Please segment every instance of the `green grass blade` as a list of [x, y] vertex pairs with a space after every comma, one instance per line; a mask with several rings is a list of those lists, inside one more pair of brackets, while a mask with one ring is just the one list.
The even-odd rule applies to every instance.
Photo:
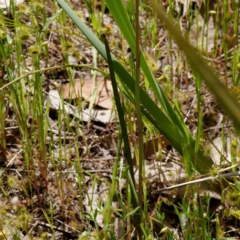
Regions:
[[[201, 173], [207, 173], [212, 166], [213, 162], [210, 158], [204, 156], [201, 151], [195, 154], [194, 150], [195, 142], [187, 131], [186, 127], [181, 119], [177, 115], [174, 111], [161, 90], [160, 91], [160, 95], [162, 92], [162, 95], [171, 112], [170, 114], [172, 121], [170, 119], [155, 103], [141, 87], [140, 90], [140, 103], [143, 113], [155, 123], [157, 127], [163, 135], [167, 138], [174, 148], [182, 154], [182, 147], [183, 138], [188, 139], [189, 147], [191, 153], [193, 166], [196, 166], [196, 169]], [[62, 0], [57, 0], [60, 5], [66, 12], [86, 37], [93, 45], [107, 62], [107, 56], [104, 45], [81, 20], [67, 4]], [[135, 92], [135, 81], [131, 76], [112, 54], [111, 55], [114, 69], [122, 83], [124, 87], [124, 91], [125, 93], [134, 104], [135, 102], [134, 94]], [[151, 72], [150, 71], [150, 75], [154, 78]], [[130, 90], [131, 94], [128, 94]]]
[[115, 77], [114, 69], [111, 58], [110, 50], [105, 36], [104, 39], [106, 50], [108, 57], [108, 62], [110, 74], [112, 85], [117, 110], [120, 124], [122, 132], [122, 136], [124, 141], [125, 156], [127, 161], [134, 186], [135, 186], [134, 173], [133, 168], [133, 164], [131, 156], [131, 152], [128, 137], [127, 128], [125, 123], [126, 123], [125, 119], [124, 118], [124, 114], [120, 100], [119, 93], [118, 95], [117, 83]]
[[164, 23], [166, 27], [170, 33], [174, 38], [178, 45], [185, 53], [193, 69], [198, 72], [200, 76], [206, 83], [208, 87], [233, 121], [236, 128], [240, 132], [240, 107], [236, 100], [231, 95], [224, 85], [220, 82], [218, 78], [214, 73], [212, 69], [207, 65], [205, 61], [195, 50], [183, 37], [180, 31], [176, 28], [171, 20], [167, 16], [161, 5], [154, 0], [149, 0], [153, 8], [157, 13], [159, 17]]
[[[136, 53], [136, 38], [135, 33], [131, 24], [128, 16], [125, 10], [122, 0], [116, 0], [114, 1], [110, 0], [106, 0], [106, 3], [117, 24], [128, 43], [130, 47], [134, 54]], [[141, 53], [140, 61], [141, 65], [141, 69], [142, 69], [156, 97], [161, 105], [168, 116], [170, 116], [172, 121], [180, 128], [183, 133], [182, 126], [180, 123], [178, 118], [169, 102], [161, 88], [159, 84], [156, 80], [151, 71], [145, 59], [143, 54]]]
[[[173, 145], [175, 148], [175, 143], [177, 142], [181, 143], [181, 137], [179, 132], [175, 126], [165, 114], [160, 109], [148, 95], [147, 93], [140, 88], [140, 93], [141, 105], [148, 109], [149, 113], [154, 115], [158, 118], [155, 119], [161, 119], [163, 132], [165, 132], [167, 139], [174, 139]], [[61, 0], [57, 0], [61, 6], [71, 18], [86, 37], [93, 45], [96, 48], [103, 58], [107, 61], [107, 56], [104, 45], [81, 20], [74, 12], [66, 3], [65, 1]], [[115, 72], [117, 73], [124, 86], [127, 90], [125, 92], [134, 104], [135, 101], [133, 97], [132, 99], [126, 92], [130, 91], [134, 97], [135, 87], [135, 81], [131, 76], [117, 60], [111, 53], [111, 56]], [[167, 132], [163, 130], [167, 128], [166, 127], [170, 130]]]
[[42, 29], [42, 31], [45, 31], [54, 20], [59, 16], [62, 11], [62, 9], [59, 10], [55, 13], [57, 14], [55, 14], [51, 17], [50, 17], [46, 23], [44, 25]]
[[124, 151], [125, 155], [129, 168], [130, 175], [129, 173], [128, 175], [130, 184], [131, 188], [132, 198], [131, 197], [133, 206], [138, 213], [138, 215], [134, 215], [135, 220], [135, 224], [139, 225], [140, 221], [139, 223], [140, 218], [138, 217], [142, 216], [142, 211], [140, 207], [139, 206], [139, 200], [137, 196], [135, 185], [135, 181], [133, 167], [133, 162], [132, 162], [130, 146], [129, 142], [127, 129], [126, 124], [126, 122], [124, 118], [124, 114], [120, 100], [119, 93], [118, 95], [117, 83], [115, 77], [114, 69], [113, 64], [111, 59], [111, 55], [108, 43], [106, 37], [104, 37], [105, 46], [108, 59], [109, 68], [112, 84], [114, 95], [115, 100], [119, 118], [121, 128], [122, 132], [122, 136], [124, 141]]

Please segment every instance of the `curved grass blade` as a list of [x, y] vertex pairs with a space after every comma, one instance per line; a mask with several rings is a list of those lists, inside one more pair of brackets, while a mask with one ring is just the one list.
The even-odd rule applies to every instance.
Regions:
[[106, 50], [108, 61], [109, 68], [113, 91], [117, 110], [123, 138], [124, 142], [124, 150], [126, 159], [129, 166], [129, 170], [131, 175], [134, 186], [135, 186], [134, 173], [133, 168], [133, 164], [131, 156], [130, 143], [129, 145], [128, 135], [127, 131], [126, 122], [124, 118], [124, 114], [120, 100], [120, 99], [117, 88], [117, 83], [115, 77], [114, 68], [111, 57], [110, 51], [106, 37], [104, 35], [104, 39]]
[[59, 16], [62, 11], [62, 9], [59, 10], [55, 13], [57, 14], [55, 14], [51, 17], [50, 17], [46, 23], [44, 25], [42, 29], [42, 31], [45, 31], [54, 20]]
[[[174, 124], [178, 127], [181, 132], [183, 136], [186, 132], [186, 129], [184, 129], [184, 125], [181, 124], [177, 115], [168, 100], [161, 88], [159, 84], [156, 80], [151, 71], [141, 51], [140, 56], [140, 62], [141, 68], [145, 75], [157, 99], [161, 105], [165, 112], [170, 118]], [[131, 24], [128, 16], [125, 10], [122, 0], [114, 0], [116, 1], [109, 0], [105, 0], [108, 7], [123, 35], [127, 41], [130, 47], [134, 54], [136, 54], [136, 38], [134, 30]]]
[[154, 0], [150, 0], [151, 5], [158, 15], [160, 19], [164, 22], [165, 26], [174, 38], [179, 47], [183, 50], [187, 57], [192, 67], [198, 72], [200, 76], [206, 83], [211, 92], [215, 95], [216, 98], [223, 107], [227, 113], [231, 118], [236, 128], [240, 132], [240, 106], [227, 89], [220, 81], [211, 68], [207, 65], [205, 61], [195, 50], [183, 37], [180, 31], [176, 28], [171, 20], [167, 16], [163, 8], [160, 3], [159, 3]]
[[[111, 79], [114, 95], [115, 100], [119, 118], [121, 128], [122, 132], [122, 136], [124, 141], [124, 150], [126, 159], [129, 167], [128, 176], [128, 178], [130, 182], [132, 196], [132, 202], [134, 210], [130, 212], [132, 216], [133, 213], [135, 221], [135, 225], [139, 228], [140, 220], [142, 217], [142, 210], [139, 205], [139, 199], [136, 190], [135, 185], [135, 181], [133, 169], [133, 164], [131, 156], [131, 152], [129, 142], [126, 124], [126, 122], [124, 118], [124, 114], [120, 100], [117, 87], [117, 81], [116, 83], [114, 68], [108, 43], [106, 38], [104, 35], [104, 42], [105, 44], [108, 61], [109, 68]], [[127, 216], [131, 216], [129, 215], [127, 214]]]
[[[152, 122], [156, 124], [156, 126], [159, 130], [179, 153], [182, 154], [183, 138], [186, 138], [186, 134], [187, 132], [187, 140], [189, 144], [190, 153], [192, 157], [192, 166], [195, 166], [198, 171], [203, 174], [208, 172], [212, 167], [213, 161], [208, 157], [204, 156], [203, 152], [199, 150], [196, 154], [194, 150], [195, 142], [188, 132], [185, 125], [182, 121], [177, 115], [172, 108], [167, 99], [166, 100], [171, 108], [174, 113], [167, 116], [155, 103], [141, 87], [140, 89], [140, 101], [141, 109], [145, 115], [149, 118], [151, 118]], [[107, 56], [104, 45], [102, 43], [93, 33], [81, 20], [67, 4], [62, 0], [57, 0], [60, 5], [86, 37], [92, 44], [107, 62]], [[135, 104], [135, 99], [134, 95], [135, 91], [135, 81], [131, 76], [112, 54], [111, 55], [112, 61], [114, 69], [118, 76], [123, 86], [123, 90], [127, 97]], [[164, 94], [163, 93], [164, 99], [166, 98]], [[153, 78], [151, 71], [150, 74]], [[131, 94], [128, 94], [130, 90]], [[176, 124], [177, 121], [178, 127]]]
[[[181, 146], [181, 135], [176, 127], [171, 121], [155, 103], [141, 87], [140, 89], [140, 97], [141, 101], [140, 105], [147, 109], [150, 114], [156, 117], [156, 119], [161, 119], [162, 126], [162, 130], [166, 133], [166, 137], [168, 139], [174, 140], [175, 141], [170, 141], [176, 149], [180, 149], [179, 146]], [[82, 21], [66, 3], [65, 1], [61, 0], [57, 0], [60, 5], [86, 37], [92, 44], [107, 62], [107, 56], [104, 45]], [[123, 89], [126, 95], [130, 98], [133, 103], [135, 102], [134, 96], [135, 88], [135, 81], [131, 76], [125, 69], [117, 60], [112, 53], [111, 56], [115, 72], [116, 72], [120, 79], [125, 89]], [[130, 90], [132, 98], [128, 93]], [[166, 132], [166, 127], [169, 130]]]

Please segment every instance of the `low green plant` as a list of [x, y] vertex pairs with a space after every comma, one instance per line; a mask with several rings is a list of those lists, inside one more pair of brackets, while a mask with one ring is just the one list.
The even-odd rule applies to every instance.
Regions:
[[[79, 196], [85, 195], [84, 174], [91, 178], [95, 184], [102, 179], [96, 175], [90, 174], [82, 169], [82, 161], [77, 138], [70, 144], [64, 136], [58, 138], [59, 159], [55, 158], [52, 130], [49, 121], [50, 107], [48, 102], [44, 108], [43, 71], [52, 73], [59, 68], [66, 69], [67, 78], [73, 83], [75, 69], [87, 68], [92, 70], [92, 76], [94, 80], [98, 71], [107, 76], [106, 69], [100, 70], [97, 62], [101, 57], [108, 63], [113, 83], [115, 100], [121, 127], [119, 137], [118, 151], [112, 174], [108, 201], [103, 208], [87, 215], [89, 222], [95, 222], [95, 231], [85, 231], [79, 236], [79, 240], [90, 237], [114, 239], [113, 222], [117, 216], [122, 220], [123, 232], [130, 240], [132, 231], [137, 227], [139, 238], [154, 239], [154, 223], [160, 224], [161, 228], [160, 234], [166, 239], [174, 239], [174, 233], [165, 223], [165, 217], [160, 204], [156, 207], [156, 218], [148, 215], [148, 184], [145, 179], [143, 141], [162, 134], [180, 154], [182, 162], [189, 178], [194, 178], [196, 173], [218, 175], [219, 170], [215, 167], [207, 149], [202, 147], [204, 136], [203, 130], [204, 100], [201, 95], [202, 88], [205, 82], [232, 119], [235, 125], [236, 137], [239, 130], [240, 122], [238, 99], [239, 71], [239, 51], [234, 47], [232, 62], [232, 82], [234, 86], [231, 90], [234, 96], [229, 93], [206, 62], [200, 55], [204, 51], [204, 57], [217, 56], [217, 50], [208, 55], [206, 47], [198, 46], [197, 50], [191, 46], [188, 41], [194, 15], [198, 19], [200, 12], [189, 9], [187, 16], [189, 24], [185, 36], [179, 31], [181, 18], [179, 13], [175, 22], [175, 0], [169, 0], [168, 16], [159, 1], [151, 0], [147, 3], [129, 0], [101, 0], [100, 10], [95, 12], [96, 2], [85, 0], [84, 3], [90, 14], [90, 20], [93, 33], [82, 20], [82, 12], [73, 11], [71, 6], [62, 0], [52, 1], [53, 16], [47, 19], [46, 2], [36, 2], [32, 1], [15, 6], [12, 0], [8, 10], [9, 16], [0, 11], [0, 61], [9, 82], [4, 83], [0, 80], [0, 114], [2, 118], [0, 122], [0, 151], [7, 158], [7, 130], [5, 126], [6, 119], [10, 111], [9, 103], [16, 117], [16, 124], [19, 130], [28, 182], [20, 182], [19, 187], [25, 195], [30, 207], [35, 208], [37, 202], [54, 236], [54, 210], [51, 202], [47, 204], [51, 208], [46, 210], [45, 198], [50, 185], [48, 178], [49, 172], [48, 165], [51, 161], [56, 189], [62, 209], [66, 210], [64, 199], [65, 188], [72, 188], [65, 180], [62, 170], [64, 165], [73, 166], [76, 173]], [[193, 189], [189, 188], [183, 197], [181, 205], [171, 203], [180, 220], [185, 239], [196, 239], [198, 235], [203, 239], [211, 239], [210, 226], [209, 199], [203, 202], [193, 194]], [[190, 67], [195, 81], [198, 117], [196, 135], [190, 132], [186, 123], [186, 118], [180, 110], [180, 104], [175, 97], [179, 91], [172, 80], [174, 68], [173, 52], [174, 40], [179, 45], [177, 61], [180, 66], [187, 56], [187, 64], [179, 67], [178, 73], [183, 69], [188, 71]], [[237, 3], [232, 3], [235, 8], [233, 16], [228, 12], [227, 1], [223, 1], [223, 19], [219, 18], [219, 4], [216, 4], [214, 11], [210, 12], [206, 3], [205, 23], [210, 16], [215, 14], [215, 41], [219, 40], [217, 34], [219, 27], [223, 28], [224, 40], [221, 45], [224, 61], [223, 69], [227, 72], [229, 57], [229, 43], [236, 38], [229, 35], [228, 29], [232, 20], [234, 34], [238, 35], [238, 12]], [[60, 47], [63, 53], [64, 65], [42, 68], [40, 60], [44, 59], [46, 66], [50, 66], [48, 41], [50, 31], [48, 27], [56, 21], [58, 28], [53, 32], [60, 35]], [[92, 50], [93, 67], [69, 64], [69, 54], [79, 59], [83, 57], [78, 51], [70, 37], [71, 33], [90, 42]], [[161, 41], [157, 35], [160, 20], [168, 31], [167, 53], [171, 62], [164, 68], [161, 77], [155, 78], [158, 67], [157, 61], [162, 53], [157, 46]], [[114, 28], [110, 25], [104, 26], [104, 20], [101, 16], [105, 9], [109, 10], [120, 31], [120, 41], [122, 50], [125, 44], [129, 45], [131, 53], [125, 57], [120, 51], [116, 51], [117, 41], [111, 38]], [[225, 216], [238, 218], [239, 212], [237, 205], [238, 197], [237, 190], [238, 182], [235, 177], [235, 186], [223, 196], [222, 201], [231, 202], [234, 206], [233, 212], [225, 212]], [[71, 132], [72, 121], [62, 109], [58, 114], [58, 128]], [[29, 231], [28, 223], [31, 217], [26, 210], [17, 216], [21, 224], [16, 227]], [[129, 144], [134, 144], [136, 162], [140, 172], [140, 181], [134, 180], [134, 168]], [[77, 157], [74, 162], [64, 156], [64, 152], [70, 145], [74, 147]], [[216, 217], [216, 238], [224, 237], [220, 219]], [[82, 125], [82, 141], [86, 146], [87, 155], [91, 156], [84, 125]], [[232, 142], [232, 162], [237, 164], [237, 142]], [[115, 192], [122, 179], [127, 179], [126, 192]], [[150, 13], [151, 17], [145, 19], [145, 23], [140, 23], [138, 10]], [[104, 229], [99, 229], [96, 217], [100, 211], [104, 218]], [[79, 203], [79, 217], [82, 222], [85, 218], [83, 203], [80, 198]], [[1, 182], [1, 192], [4, 197], [9, 197], [8, 190]], [[120, 158], [123, 142], [124, 144], [124, 156], [127, 161], [125, 166]], [[23, 16], [29, 16], [31, 24], [27, 25], [22, 23]], [[4, 173], [9, 185], [14, 186], [14, 179]], [[120, 210], [112, 206], [114, 197], [119, 202]], [[32, 61], [32, 70], [29, 71], [25, 57]], [[3, 216], [7, 219], [7, 208], [2, 208]], [[75, 33], [75, 24], [81, 30], [81, 34]], [[79, 99], [78, 106], [80, 112], [83, 106]], [[33, 38], [35, 43], [25, 46]], [[37, 196], [38, 201], [33, 202], [33, 196]], [[136, 144], [131, 135], [137, 136]], [[45, 144], [50, 135], [51, 143]], [[44, 240], [47, 236], [44, 232], [41, 236]], [[93, 100], [88, 108], [92, 109]], [[57, 2], [63, 8], [58, 9]], [[79, 120], [76, 125], [77, 130], [79, 126]], [[202, 28], [208, 28], [207, 23]], [[224, 84], [229, 85], [227, 79]], [[69, 21], [68, 15], [73, 21]]]
[[[160, 86], [151, 71], [141, 50], [138, 54], [138, 28], [133, 29], [133, 25], [126, 11], [122, 1], [114, 1], [106, 0], [106, 3], [113, 17], [136, 58], [140, 55], [140, 68], [136, 67], [135, 71], [141, 70], [145, 76], [145, 80], [154, 93], [160, 105], [160, 107], [155, 104], [148, 96], [146, 92], [143, 88], [139, 87], [137, 74], [135, 79], [128, 72], [117, 60], [112, 54], [110, 59], [107, 55], [108, 53], [101, 42], [77, 16], [63, 0], [58, 0], [59, 4], [74, 22], [99, 53], [111, 66], [111, 60], [115, 72], [118, 77], [119, 85], [120, 90], [124, 92], [127, 97], [136, 105], [137, 116], [141, 118], [138, 109], [138, 105], [145, 116], [169, 141], [172, 145], [183, 157], [185, 170], [189, 176], [193, 176], [195, 168], [199, 173], [209, 173], [213, 165], [213, 161], [205, 155], [200, 143], [202, 135], [202, 111], [200, 107], [201, 100], [200, 91], [203, 79], [232, 119], [237, 129], [239, 129], [239, 106], [223, 84], [219, 80], [205, 61], [184, 38], [178, 29], [174, 25], [169, 17], [165, 13], [161, 5], [154, 0], [149, 1], [173, 38], [185, 54], [196, 76], [196, 83], [199, 114], [196, 141], [188, 130], [176, 105], [173, 107], [166, 97]], [[128, 1], [127, 9], [129, 14], [134, 10]], [[132, 172], [132, 163], [128, 161], [130, 172]], [[142, 185], [141, 187], [138, 191], [142, 192]], [[138, 96], [138, 88], [140, 92]], [[111, 78], [114, 76], [111, 73]]]

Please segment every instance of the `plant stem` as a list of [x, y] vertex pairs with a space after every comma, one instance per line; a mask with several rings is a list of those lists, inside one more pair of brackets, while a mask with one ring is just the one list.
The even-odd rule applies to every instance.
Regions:
[[[138, 150], [139, 158], [139, 173], [138, 192], [139, 206], [142, 207], [143, 205], [143, 176], [142, 178], [143, 172], [143, 142], [142, 125], [142, 121], [140, 107], [140, 91], [139, 87], [140, 79], [140, 37], [139, 16], [139, 0], [136, 0], [136, 6], [135, 4], [136, 9], [135, 20], [136, 42], [136, 61], [135, 82], [135, 102], [137, 119], [137, 123], [138, 141], [138, 146], [139, 152]], [[139, 231], [139, 239], [141, 239], [141, 231]], [[142, 221], [142, 216], [140, 216], [140, 224]]]

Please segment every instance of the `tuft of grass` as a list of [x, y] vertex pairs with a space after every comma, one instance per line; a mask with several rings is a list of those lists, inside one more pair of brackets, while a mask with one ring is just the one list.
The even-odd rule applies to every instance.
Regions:
[[[226, 139], [227, 112], [235, 124], [233, 130], [235, 139], [231, 143], [231, 162], [233, 171], [237, 170], [238, 160], [239, 103], [239, 50], [235, 44], [230, 58], [229, 49], [232, 42], [237, 42], [239, 14], [237, 3], [233, 2], [234, 14], [229, 13], [227, 1], [223, 1], [223, 5], [216, 4], [213, 10], [205, 3], [204, 26], [199, 26], [200, 11], [189, 7], [186, 17], [189, 23], [184, 34], [179, 31], [182, 19], [180, 12], [176, 13], [175, 1], [169, 0], [168, 16], [157, 1], [151, 0], [147, 3], [139, 1], [124, 1], [118, 0], [80, 1], [81, 9], [89, 12], [89, 20], [84, 22], [84, 13], [76, 10], [76, 6], [61, 0], [50, 2], [44, 1], [23, 3], [16, 6], [12, 0], [9, 9], [0, 12], [0, 78], [0, 159], [0, 193], [5, 204], [0, 204], [1, 220], [0, 238], [8, 240], [9, 228], [12, 239], [20, 239], [22, 232], [32, 237], [47, 239], [49, 233], [57, 239], [58, 229], [54, 226], [59, 223], [75, 231], [73, 236], [82, 239], [96, 238], [101, 239], [118, 239], [114, 226], [118, 220], [121, 227], [120, 237], [126, 236], [130, 240], [137, 229], [139, 239], [176, 239], [177, 235], [168, 218], [172, 214], [178, 219], [184, 239], [203, 239], [222, 238], [231, 234], [224, 229], [223, 217], [239, 219], [239, 180], [235, 176], [233, 182], [218, 175], [222, 170], [215, 166], [209, 155], [205, 132], [205, 100], [202, 95], [206, 84], [226, 111], [220, 113], [225, 116], [219, 131], [224, 143]], [[89, 73], [95, 82], [98, 73], [110, 77], [105, 63], [109, 65], [120, 122], [115, 122], [109, 130], [118, 136], [117, 155], [111, 163], [93, 159], [93, 151], [99, 151], [103, 143], [94, 139], [97, 130], [92, 130], [90, 122], [86, 124], [69, 115], [64, 107], [54, 112], [46, 98], [49, 90], [54, 88], [52, 81], [67, 79], [73, 83], [76, 77], [82, 73]], [[157, 201], [150, 193], [152, 186], [145, 168], [143, 142], [158, 137], [162, 133], [165, 138], [180, 155], [179, 159], [190, 180], [201, 174], [209, 174], [219, 180], [222, 193], [221, 204], [228, 203], [232, 207], [217, 215], [211, 211], [211, 197], [201, 196], [200, 185], [187, 186], [179, 201], [177, 189], [165, 197], [161, 193]], [[197, 31], [208, 30], [208, 20], [213, 15], [215, 21], [214, 36], [215, 42], [221, 42], [218, 33], [222, 29], [224, 40], [209, 53], [204, 37], [198, 43], [195, 49], [189, 43], [196, 18]], [[193, 83], [186, 77], [186, 89], [193, 84], [197, 96], [189, 105], [194, 106], [195, 120], [182, 112], [183, 100], [178, 98], [182, 94], [177, 79], [184, 79], [184, 73], [192, 75]], [[221, 83], [215, 73], [200, 55], [209, 60], [213, 56], [219, 60], [224, 73], [224, 84]], [[108, 200], [93, 203], [94, 189], [99, 187], [99, 183], [105, 183], [108, 189]], [[102, 162], [113, 170], [106, 178], [106, 173], [90, 173], [93, 168], [99, 167], [95, 161]], [[50, 59], [53, 41], [57, 48], [58, 52], [62, 59]], [[30, 225], [39, 221], [47, 223], [40, 235], [37, 224]], [[159, 60], [166, 55], [169, 62], [160, 68]], [[111, 21], [105, 24], [104, 11], [110, 11]], [[84, 106], [82, 100], [78, 99], [77, 105], [79, 116]], [[91, 211], [86, 213], [85, 195], [91, 204]], [[209, 191], [215, 191], [216, 182], [210, 182], [207, 187]], [[231, 82], [227, 77], [230, 61], [232, 75]], [[49, 119], [55, 114], [56, 130]], [[98, 216], [104, 216], [102, 229], [99, 225]], [[135, 179], [134, 169], [139, 169], [140, 179]], [[161, 160], [163, 153], [154, 150], [154, 154]], [[12, 204], [13, 195], [18, 195], [20, 200]], [[76, 36], [80, 39], [82, 46], [77, 46]], [[94, 100], [89, 104], [89, 110], [93, 109]], [[80, 64], [71, 64], [72, 57]], [[191, 122], [195, 122], [194, 130], [190, 129]], [[103, 33], [108, 40], [102, 43]], [[158, 147], [161, 151], [163, 143], [159, 142]], [[90, 59], [91, 64], [81, 64]], [[61, 95], [61, 103], [67, 105]], [[233, 34], [228, 33], [233, 25]], [[125, 188], [120, 187], [125, 179]], [[222, 57], [217, 56], [220, 50]], [[88, 184], [93, 187], [89, 191]], [[84, 52], [87, 47], [89, 52]], [[65, 234], [70, 234], [67, 229]]]

